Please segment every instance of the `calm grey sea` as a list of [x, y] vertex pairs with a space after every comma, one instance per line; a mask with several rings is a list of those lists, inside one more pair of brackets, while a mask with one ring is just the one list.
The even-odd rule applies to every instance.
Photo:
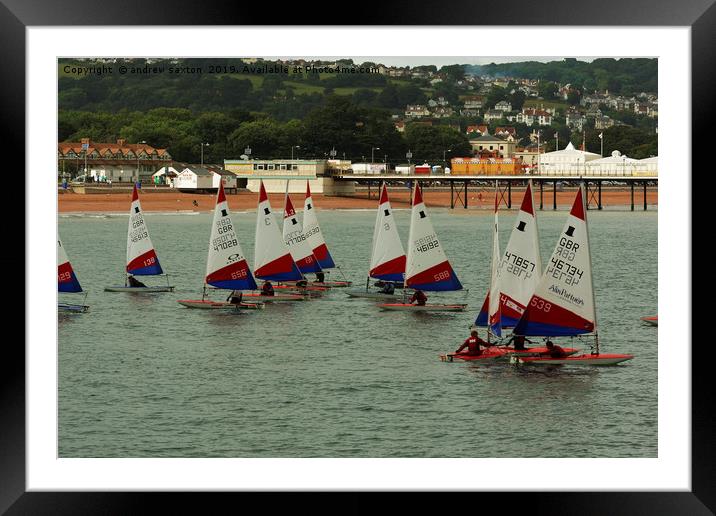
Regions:
[[[639, 318], [657, 312], [657, 212], [589, 212], [599, 332], [603, 352], [635, 353], [635, 360], [613, 367], [534, 367], [440, 362], [437, 354], [453, 350], [463, 341], [485, 295], [489, 280], [492, 215], [488, 212], [430, 209], [432, 220], [444, 248], [467, 292], [434, 294], [430, 298], [469, 302], [469, 312], [453, 314], [421, 314], [382, 312], [369, 300], [350, 299], [338, 288], [322, 298], [295, 304], [275, 304], [259, 312], [217, 313], [183, 308], [175, 300], [200, 295], [204, 275], [211, 214], [145, 214], [161, 263], [176, 287], [175, 293], [140, 295], [102, 292], [105, 286], [123, 283], [127, 215], [64, 215], [59, 217], [59, 232], [82, 286], [89, 292], [90, 313], [59, 318], [59, 456], [70, 457], [657, 457], [657, 328], [644, 325]], [[375, 212], [321, 211], [318, 215], [328, 246], [345, 276], [360, 285], [365, 283]], [[567, 212], [538, 211], [543, 262], [548, 261]], [[243, 249], [252, 265], [255, 213], [233, 213]], [[515, 212], [504, 212], [500, 218], [502, 249], [507, 242]], [[395, 211], [403, 241], [407, 240], [409, 211]]]

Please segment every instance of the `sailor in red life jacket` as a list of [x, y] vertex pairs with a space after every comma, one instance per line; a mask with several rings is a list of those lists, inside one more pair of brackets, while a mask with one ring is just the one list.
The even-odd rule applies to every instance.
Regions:
[[420, 290], [416, 290], [412, 297], [410, 298], [409, 303], [411, 304], [415, 302], [417, 302], [418, 307], [419, 306], [425, 306], [426, 303], [428, 298], [427, 297], [424, 293], [424, 292]]
[[567, 354], [563, 348], [559, 346], [552, 343], [550, 339], [546, 343], [547, 351], [540, 353], [540, 355], [547, 356], [554, 358], [562, 358], [567, 356]]
[[480, 346], [488, 347], [490, 345], [480, 338], [478, 334], [477, 330], [473, 330], [470, 337], [466, 339], [462, 345], [455, 351], [456, 354], [461, 352], [464, 348], [468, 347], [467, 355], [480, 355], [482, 352]]

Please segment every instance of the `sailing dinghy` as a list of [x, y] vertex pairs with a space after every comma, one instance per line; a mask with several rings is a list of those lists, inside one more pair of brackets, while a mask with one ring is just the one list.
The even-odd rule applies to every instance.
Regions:
[[[409, 234], [404, 287], [427, 291], [452, 291], [461, 290], [462, 286], [451, 266], [442, 248], [434, 230], [423, 201], [420, 186], [416, 180], [411, 216], [411, 222]], [[384, 310], [422, 312], [457, 312], [466, 310], [467, 304], [427, 304], [422, 306], [404, 303], [385, 303], [377, 305]]]
[[190, 308], [209, 309], [262, 309], [265, 305], [259, 302], [241, 302], [236, 304], [225, 301], [213, 301], [207, 298], [207, 286], [225, 290], [256, 290], [257, 286], [242, 250], [229, 211], [222, 183], [220, 181], [216, 202], [208, 251], [205, 281], [201, 300], [177, 300], [182, 305]]
[[[258, 279], [277, 282], [282, 281], [294, 281], [301, 280], [303, 276], [285, 244], [270, 205], [263, 182], [261, 181], [260, 186], [255, 238], [254, 261], [255, 266], [254, 275]], [[263, 295], [260, 291], [256, 293], [245, 293], [244, 297], [256, 301], [285, 302], [305, 300], [307, 296], [299, 293], [283, 292], [275, 292], [273, 296]]]
[[[303, 221], [302, 230], [308, 244], [322, 271], [338, 268], [335, 263], [329, 251], [322, 233], [315, 210], [315, 206], [311, 194], [309, 182], [307, 179], [306, 184], [306, 194], [304, 202]], [[349, 281], [325, 281], [319, 281], [309, 282], [309, 285], [328, 287], [348, 287], [353, 283]]]
[[163, 275], [163, 271], [148, 232], [141, 208], [136, 183], [133, 190], [129, 216], [127, 239], [127, 253], [125, 285], [106, 287], [105, 291], [112, 292], [152, 293], [159, 292], [170, 292], [174, 290], [174, 286], [167, 285], [153, 286], [130, 286], [129, 281], [129, 276], [156, 276]]
[[580, 186], [573, 205], [548, 265], [513, 333], [517, 335], [549, 337], [581, 336], [592, 335], [594, 339], [592, 354], [575, 355], [557, 358], [549, 357], [512, 357], [513, 362], [534, 365], [540, 364], [549, 365], [569, 364], [578, 365], [612, 365], [632, 359], [634, 355], [624, 354], [606, 354], [600, 352], [597, 325], [590, 250], [583, 186]]
[[647, 317], [642, 317], [641, 320], [653, 326], [658, 326], [658, 316], [645, 316]]
[[404, 294], [389, 294], [381, 291], [369, 290], [369, 283], [371, 278], [386, 283], [398, 283], [403, 286], [406, 263], [406, 255], [399, 235], [389, 199], [385, 182], [383, 182], [373, 234], [371, 260], [365, 289], [353, 289], [346, 292], [349, 296], [374, 299], [400, 299]]
[[[58, 277], [58, 293], [80, 293], [84, 292], [75, 274], [60, 238], [58, 236], [57, 243]], [[58, 303], [58, 312], [63, 313], [86, 313], [90, 307], [84, 304]], [[87, 295], [85, 291], [85, 300]]]

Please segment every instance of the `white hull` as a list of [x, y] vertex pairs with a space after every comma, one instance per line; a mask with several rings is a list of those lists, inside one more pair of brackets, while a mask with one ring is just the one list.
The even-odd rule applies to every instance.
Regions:
[[605, 354], [598, 355], [587, 355], [573, 356], [562, 358], [538, 358], [520, 357], [514, 356], [511, 360], [522, 364], [535, 365], [591, 365], [595, 366], [614, 365], [632, 359], [633, 355]]
[[177, 300], [178, 303], [189, 308], [217, 310], [232, 310], [236, 311], [241, 310], [252, 310], [265, 308], [264, 303], [249, 303], [243, 302], [237, 305], [228, 302], [204, 300]]
[[85, 313], [89, 310], [89, 306], [85, 305], [76, 305], [72, 304], [58, 303], [58, 313]]
[[280, 294], [278, 293], [273, 296], [244, 294], [243, 299], [247, 302], [288, 302], [303, 301], [308, 299], [309, 295], [295, 294]]
[[467, 304], [436, 304], [416, 305], [397, 303], [386, 303], [378, 305], [383, 310], [418, 312], [462, 312], [467, 308]]
[[118, 292], [141, 293], [171, 292], [175, 291], [174, 290], [175, 286], [154, 286], [140, 287], [118, 286], [113, 286], [111, 287], [105, 287], [105, 292]]

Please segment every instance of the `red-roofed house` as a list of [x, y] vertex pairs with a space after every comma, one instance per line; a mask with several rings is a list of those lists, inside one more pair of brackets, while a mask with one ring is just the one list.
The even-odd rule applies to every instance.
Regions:
[[151, 181], [152, 174], [159, 168], [171, 162], [172, 158], [167, 149], [155, 148], [145, 143], [129, 144], [123, 139], [118, 139], [116, 143], [95, 143], [88, 138], [84, 138], [79, 142], [64, 142], [58, 143], [58, 168], [63, 170], [67, 165], [74, 166], [78, 173], [83, 172], [89, 177], [114, 181], [118, 182], [139, 180], [144, 181]]

